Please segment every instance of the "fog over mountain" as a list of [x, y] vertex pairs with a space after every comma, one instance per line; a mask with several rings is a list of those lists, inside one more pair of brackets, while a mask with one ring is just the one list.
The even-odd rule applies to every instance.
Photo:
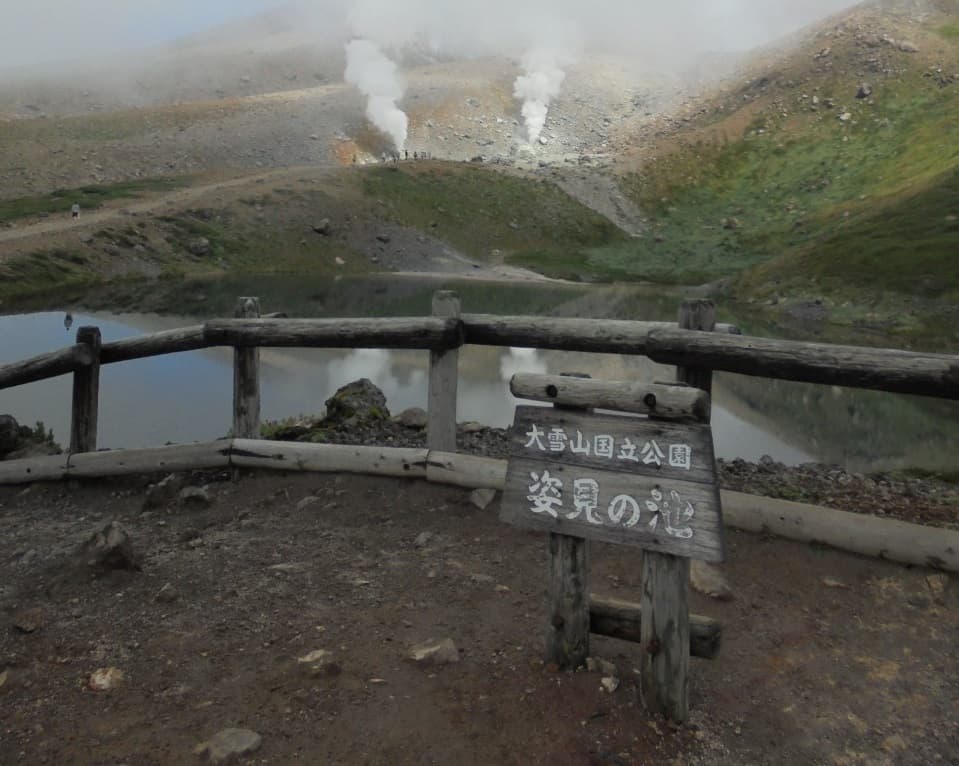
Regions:
[[[37, 0], [27, 3], [4, 0], [0, 30], [0, 69], [120, 54], [171, 41], [243, 19], [253, 19], [242, 26], [250, 43], [256, 41], [257, 14], [277, 10], [294, 29], [329, 43], [334, 38], [352, 34], [368, 38], [385, 47], [398, 47], [415, 40], [441, 51], [470, 56], [498, 53], [520, 56], [533, 46], [582, 50], [600, 49], [679, 60], [707, 51], [745, 49], [767, 42], [817, 19], [855, 4], [849, 0], [692, 0], [594, 0], [588, 3], [577, 0], [296, 0], [284, 3], [273, 0], [158, 0], [84, 0]], [[275, 30], [277, 15], [268, 13], [259, 17], [266, 32]]]

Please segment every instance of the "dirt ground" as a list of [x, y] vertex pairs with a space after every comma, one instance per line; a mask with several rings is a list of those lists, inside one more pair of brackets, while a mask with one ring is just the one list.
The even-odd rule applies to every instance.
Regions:
[[[258, 473], [191, 475], [189, 484], [209, 487], [210, 507], [186, 508], [177, 500], [144, 511], [147, 478], [0, 488], [0, 764], [187, 764], [201, 762], [193, 748], [226, 727], [250, 728], [262, 737], [262, 747], [239, 762], [254, 764], [958, 764], [959, 742], [959, 595], [947, 576], [811, 546], [730, 532], [726, 567], [736, 598], [722, 604], [691, 594], [691, 609], [723, 621], [723, 647], [718, 660], [692, 660], [690, 721], [679, 729], [648, 716], [637, 701], [639, 646], [593, 636], [592, 655], [616, 664], [619, 688], [609, 694], [598, 672], [563, 673], [542, 665], [546, 541], [498, 522], [498, 501], [482, 512], [470, 503], [468, 491], [399, 479]], [[114, 519], [127, 528], [143, 568], [97, 575], [74, 554], [78, 545]], [[635, 549], [594, 546], [591, 591], [603, 595], [639, 600], [640, 560]], [[410, 659], [411, 647], [430, 638], [454, 641], [459, 662], [424, 667]], [[124, 681], [110, 691], [89, 691], [89, 674], [107, 666], [121, 669]], [[331, 653], [321, 668], [297, 660], [320, 648]]]

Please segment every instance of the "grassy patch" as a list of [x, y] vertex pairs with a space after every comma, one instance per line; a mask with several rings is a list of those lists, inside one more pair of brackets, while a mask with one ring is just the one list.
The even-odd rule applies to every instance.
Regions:
[[587, 248], [619, 242], [626, 238], [611, 222], [580, 204], [549, 182], [509, 175], [480, 167], [431, 165], [415, 167], [380, 167], [367, 170], [363, 176], [363, 191], [366, 196], [381, 203], [387, 217], [399, 223], [434, 233], [473, 258], [488, 260], [495, 249], [510, 262], [530, 265], [547, 274], [578, 277], [601, 276], [584, 267]]
[[58, 189], [46, 195], [0, 200], [0, 223], [30, 217], [69, 212], [73, 203], [79, 203], [84, 210], [95, 209], [107, 201], [140, 198], [144, 193], [166, 191], [182, 187], [187, 183], [184, 178], [153, 178], [102, 185], [89, 185], [72, 189]]
[[954, 23], [952, 24], [944, 25], [938, 28], [937, 31], [942, 37], [952, 40], [959, 40], [959, 23]]
[[828, 289], [867, 285], [876, 290], [944, 298], [959, 279], [959, 261], [956, 257], [956, 173], [959, 163], [959, 87], [942, 88], [917, 74], [878, 86], [871, 101], [848, 106], [854, 117], [845, 123], [838, 120], [840, 109], [826, 110], [775, 124], [749, 125], [740, 141], [704, 140], [654, 161], [642, 174], [629, 177], [624, 184], [628, 193], [652, 216], [652, 236], [592, 252], [590, 262], [596, 266], [650, 279], [708, 281], [760, 266], [742, 285], [754, 290], [760, 281], [824, 278]]

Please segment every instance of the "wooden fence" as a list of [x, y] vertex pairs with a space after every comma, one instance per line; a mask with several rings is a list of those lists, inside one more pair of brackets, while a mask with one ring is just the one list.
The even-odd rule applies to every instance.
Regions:
[[718, 370], [762, 377], [827, 384], [959, 400], [959, 356], [748, 337], [732, 326], [715, 323], [714, 308], [707, 302], [711, 332], [682, 329], [675, 323], [463, 314], [456, 294], [443, 291], [434, 296], [432, 317], [306, 319], [260, 318], [257, 298], [239, 298], [235, 317], [103, 344], [97, 328], [79, 328], [76, 345], [0, 367], [0, 389], [74, 373], [73, 410], [70, 440], [71, 453], [95, 451], [96, 445], [99, 366], [136, 359], [221, 346], [235, 348], [234, 412], [233, 435], [253, 439], [259, 435], [258, 347], [417, 349], [430, 351], [428, 440], [431, 448], [455, 452], [456, 370], [458, 348], [467, 344], [646, 356], [657, 362], [700, 371], [695, 385], [708, 390], [712, 372]]

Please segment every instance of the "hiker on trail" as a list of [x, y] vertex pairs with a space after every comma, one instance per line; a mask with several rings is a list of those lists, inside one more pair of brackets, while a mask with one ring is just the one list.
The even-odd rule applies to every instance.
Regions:
[[404, 149], [404, 158], [405, 160], [409, 160], [409, 154], [408, 150]]
[[79, 217], [80, 211], [80, 207], [78, 203], [74, 203], [71, 208], [71, 218], [76, 221]]
[[73, 316], [71, 312], [67, 312], [64, 319], [64, 324], [65, 330], [69, 332], [72, 326], [73, 322]]

